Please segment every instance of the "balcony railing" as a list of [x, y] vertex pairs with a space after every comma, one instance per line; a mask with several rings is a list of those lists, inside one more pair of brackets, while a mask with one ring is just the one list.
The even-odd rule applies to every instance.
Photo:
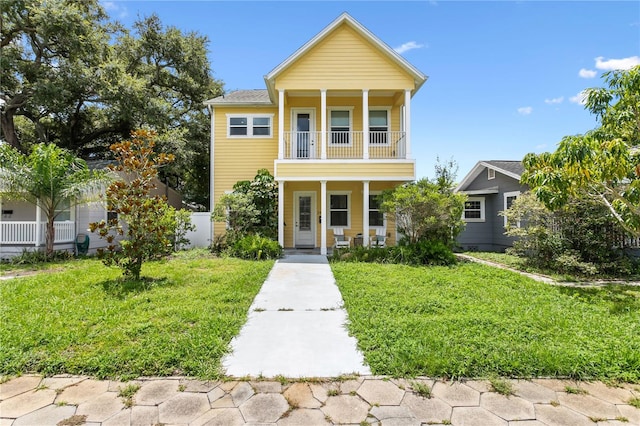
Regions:
[[[406, 159], [406, 147], [405, 132], [397, 131], [369, 131], [368, 141], [364, 140], [364, 131], [329, 131], [326, 136], [326, 159], [365, 159], [365, 142], [368, 146], [368, 159]], [[322, 159], [322, 132], [284, 132], [284, 148], [283, 155], [284, 159]]]
[[[31, 245], [42, 244], [45, 242], [46, 228], [46, 222], [39, 223], [40, 229], [40, 241], [37, 241], [37, 222], [33, 221], [4, 221], [0, 223], [0, 243], [5, 244], [18, 244]], [[74, 242], [75, 238], [75, 223], [72, 221], [65, 221], [61, 222], [54, 222], [54, 231], [55, 229], [54, 243], [59, 243]]]

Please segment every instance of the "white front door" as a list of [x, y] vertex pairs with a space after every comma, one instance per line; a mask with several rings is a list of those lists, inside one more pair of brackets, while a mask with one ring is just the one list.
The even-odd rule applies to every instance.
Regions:
[[295, 234], [294, 238], [296, 247], [307, 248], [314, 248], [316, 239], [316, 227], [315, 223], [316, 213], [315, 192], [294, 192], [295, 208]]
[[293, 112], [292, 123], [294, 158], [298, 158], [302, 159], [309, 158], [316, 158], [315, 114], [313, 109], [294, 109]]

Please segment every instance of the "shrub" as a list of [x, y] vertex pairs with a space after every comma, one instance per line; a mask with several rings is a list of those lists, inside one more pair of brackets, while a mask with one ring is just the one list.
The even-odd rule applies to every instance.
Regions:
[[451, 265], [456, 263], [456, 259], [450, 247], [441, 241], [427, 240], [421, 240], [415, 243], [402, 242], [401, 245], [382, 248], [375, 248], [357, 247], [346, 249], [335, 249], [330, 260], [332, 261], [355, 262], [382, 263], [407, 264], [412, 265]]
[[49, 256], [45, 252], [37, 250], [31, 250], [23, 249], [21, 254], [10, 259], [10, 263], [14, 265], [34, 265], [40, 263], [53, 262], [71, 260], [73, 257], [73, 253], [65, 250], [55, 251]]
[[276, 259], [282, 256], [283, 250], [281, 246], [274, 240], [256, 234], [252, 234], [233, 240], [235, 241], [229, 243], [229, 245], [225, 251], [229, 256], [252, 260]]

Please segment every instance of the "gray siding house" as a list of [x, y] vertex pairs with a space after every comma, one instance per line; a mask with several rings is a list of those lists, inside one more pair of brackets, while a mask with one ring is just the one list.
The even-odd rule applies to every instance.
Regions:
[[529, 187], [520, 184], [520, 178], [524, 170], [521, 161], [479, 161], [454, 190], [468, 195], [463, 214], [463, 219], [466, 223], [465, 229], [457, 238], [458, 245], [465, 251], [491, 251], [502, 252], [512, 245], [514, 238], [504, 235], [506, 222], [504, 217], [500, 216], [499, 212], [506, 210], [517, 197]]

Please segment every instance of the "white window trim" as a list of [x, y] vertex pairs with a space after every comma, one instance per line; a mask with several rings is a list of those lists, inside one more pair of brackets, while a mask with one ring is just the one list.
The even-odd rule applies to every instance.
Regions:
[[[327, 141], [329, 146], [342, 147], [352, 147], [354, 138], [353, 131], [353, 116], [354, 106], [331, 106], [327, 108], [327, 126], [328, 136]], [[331, 111], [349, 111], [349, 143], [347, 144], [333, 143], [331, 136]]]
[[[387, 119], [387, 143], [379, 143], [371, 144], [371, 146], [390, 146], [391, 140], [390, 142], [391, 122], [391, 115], [392, 107], [388, 106], [369, 106], [369, 112], [373, 111], [386, 111]], [[370, 132], [371, 125], [370, 120], [372, 115], [369, 113], [369, 125], [368, 127]]]
[[[370, 224], [369, 228], [372, 229], [379, 229], [381, 230], [386, 229], [387, 225], [387, 216], [384, 212], [383, 215], [383, 226], [373, 226]], [[378, 196], [382, 194], [382, 191], [370, 191], [369, 194], [371, 196]], [[369, 213], [371, 210], [371, 205], [369, 202]], [[379, 208], [378, 211], [382, 211]]]
[[489, 168], [487, 168], [487, 178], [488, 180], [492, 180], [495, 179], [495, 169]]
[[[273, 137], [274, 119], [274, 114], [241, 114], [226, 114], [227, 137], [235, 139], [244, 139], [251, 138], [255, 139], [260, 138], [264, 139]], [[247, 135], [231, 135], [230, 132], [231, 127], [230, 122], [230, 118], [247, 118]], [[269, 135], [253, 135], [253, 118], [269, 118]]]
[[485, 222], [485, 197], [468, 197], [466, 201], [479, 201], [480, 203], [480, 213], [481, 217], [479, 218], [466, 218], [465, 215], [466, 209], [463, 210], [463, 214], [462, 217], [463, 221], [468, 222]]
[[[503, 195], [503, 211], [507, 211], [507, 199], [510, 197], [516, 197], [516, 198], [521, 195], [521, 191], [512, 191], [510, 192], [505, 192]], [[504, 226], [506, 229], [507, 225], [507, 217], [505, 216], [503, 217], [504, 221]], [[520, 222], [518, 222], [516, 226], [519, 228], [520, 226]]]
[[[70, 200], [69, 203], [69, 207], [64, 209], [60, 209], [56, 208], [55, 211], [56, 217], [53, 222], [61, 222], [59, 223], [68, 222], [75, 222], [75, 205], [71, 205], [73, 204]], [[67, 220], [59, 220], [58, 215], [63, 212], [67, 212], [68, 211], [69, 213], [69, 219]]]
[[[351, 211], [352, 191], [327, 191], [327, 212], [324, 214], [327, 219], [327, 229], [333, 229], [338, 228], [351, 229]], [[347, 195], [347, 226], [332, 226], [331, 221], [331, 202], [330, 204], [331, 195]]]

